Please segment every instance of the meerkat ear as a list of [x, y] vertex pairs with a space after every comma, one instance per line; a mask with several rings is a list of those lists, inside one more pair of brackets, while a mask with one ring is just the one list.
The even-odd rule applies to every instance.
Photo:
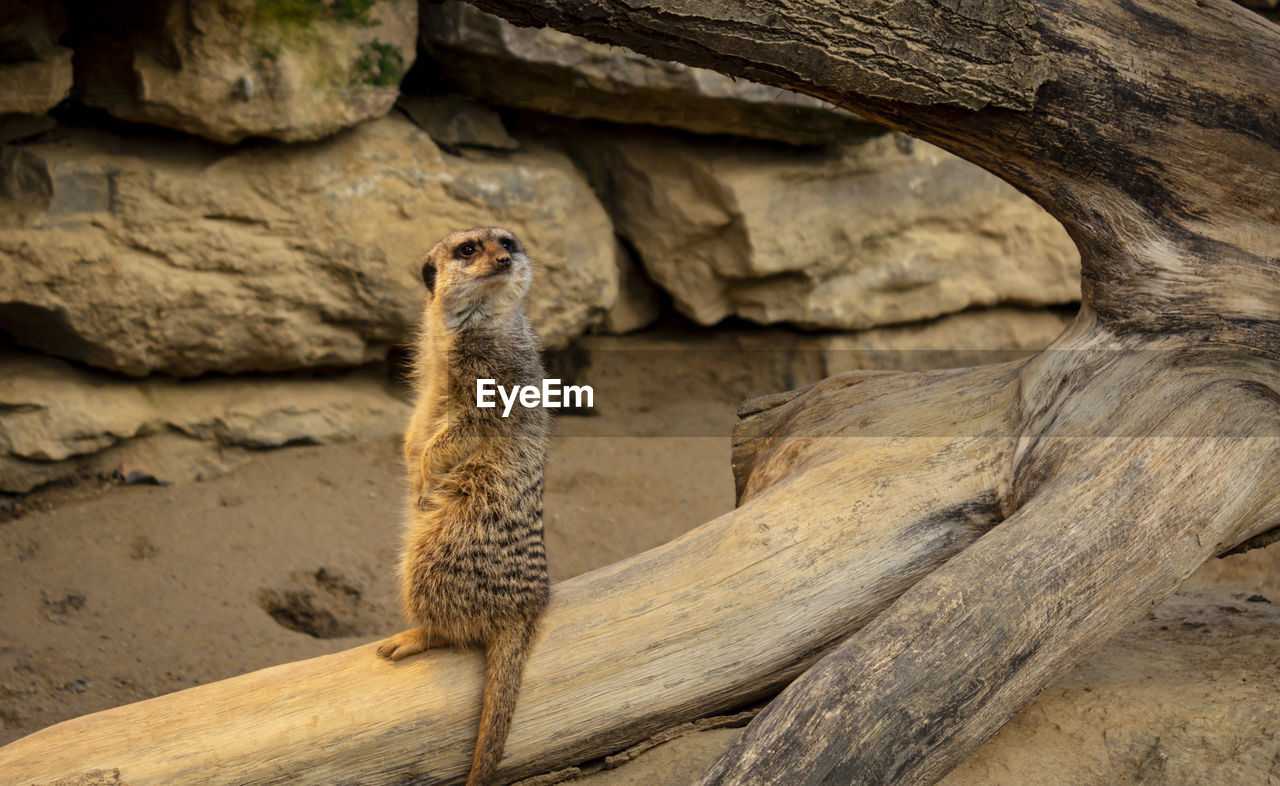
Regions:
[[422, 264], [421, 276], [428, 290], [434, 294], [434, 288], [437, 271], [430, 261], [427, 261]]

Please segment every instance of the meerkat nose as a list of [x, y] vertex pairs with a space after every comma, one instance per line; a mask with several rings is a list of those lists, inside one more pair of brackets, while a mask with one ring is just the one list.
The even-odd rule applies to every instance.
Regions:
[[512, 261], [510, 256], [503, 256], [495, 259], [495, 266], [500, 269], [505, 269], [510, 267]]

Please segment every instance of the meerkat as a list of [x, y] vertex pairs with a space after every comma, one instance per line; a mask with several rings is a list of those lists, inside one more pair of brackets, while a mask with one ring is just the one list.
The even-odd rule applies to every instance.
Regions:
[[505, 744], [535, 626], [549, 594], [541, 508], [550, 417], [544, 409], [517, 407], [505, 418], [497, 408], [477, 408], [476, 379], [491, 378], [501, 385], [540, 385], [544, 376], [539, 339], [527, 319], [525, 301], [532, 279], [531, 264], [516, 236], [501, 228], [480, 228], [451, 234], [432, 247], [421, 269], [427, 292], [414, 363], [415, 406], [404, 442], [411, 506], [401, 564], [401, 597], [406, 614], [419, 625], [380, 642], [376, 654], [392, 661], [441, 645], [485, 646], [487, 661], [479, 731], [467, 785], [476, 786], [492, 781]]

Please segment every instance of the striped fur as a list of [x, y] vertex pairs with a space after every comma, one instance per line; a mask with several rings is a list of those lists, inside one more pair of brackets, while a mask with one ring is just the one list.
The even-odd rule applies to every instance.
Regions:
[[393, 661], [440, 645], [485, 646], [487, 661], [482, 716], [468, 785], [491, 783], [504, 747], [536, 621], [547, 601], [548, 587], [542, 520], [543, 479], [550, 419], [544, 409], [516, 407], [503, 419], [501, 407], [481, 409], [476, 406], [476, 379], [493, 378], [500, 386], [540, 385], [544, 376], [538, 340], [525, 314], [525, 299], [532, 277], [530, 262], [512, 233], [492, 227], [453, 233], [431, 249], [423, 267], [429, 290], [415, 355], [414, 381], [417, 398], [404, 446], [410, 486], [410, 512], [401, 567], [401, 597], [405, 611], [419, 625], [379, 643], [378, 655]]

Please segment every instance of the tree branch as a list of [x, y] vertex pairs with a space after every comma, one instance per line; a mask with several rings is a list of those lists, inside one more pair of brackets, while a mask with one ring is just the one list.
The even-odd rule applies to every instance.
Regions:
[[942, 4], [918, 0], [896, 0], [858, 5], [825, 1], [781, 0], [765, 4], [745, 2], [659, 2], [635, 3], [607, 0], [591, 3], [562, 0], [549, 2], [482, 0], [473, 4], [525, 26], [550, 26], [606, 43], [621, 44], [664, 60], [675, 60], [777, 85], [918, 104], [948, 104], [973, 110], [989, 106], [1024, 110], [1032, 107], [1037, 89], [1048, 76], [1048, 61], [1033, 25], [1035, 16], [1030, 4], [1020, 0]]

